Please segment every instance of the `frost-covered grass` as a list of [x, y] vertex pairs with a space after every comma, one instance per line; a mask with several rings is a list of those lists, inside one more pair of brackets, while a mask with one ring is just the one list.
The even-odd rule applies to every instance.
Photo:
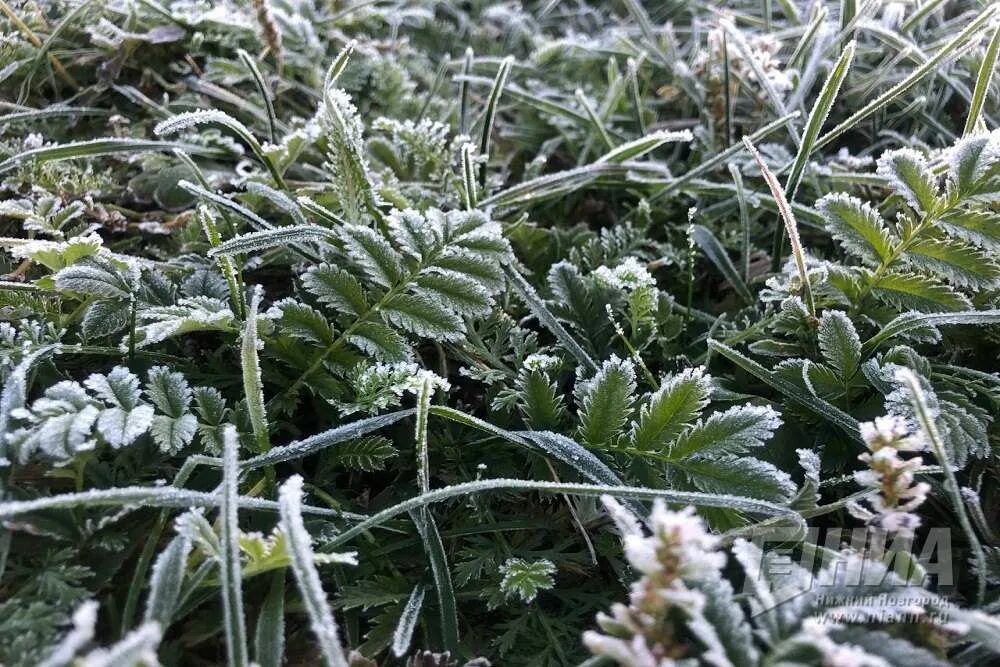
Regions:
[[[1000, 286], [999, 6], [970, 0], [841, 3], [560, 1], [518, 3], [271, 0], [0, 3], [0, 665], [293, 665], [453, 667], [460, 665], [821, 666], [986, 664], [1000, 649], [1000, 540], [997, 536]], [[883, 563], [828, 536], [855, 528], [869, 540], [914, 540], [913, 557]], [[914, 561], [947, 528], [951, 561]]]

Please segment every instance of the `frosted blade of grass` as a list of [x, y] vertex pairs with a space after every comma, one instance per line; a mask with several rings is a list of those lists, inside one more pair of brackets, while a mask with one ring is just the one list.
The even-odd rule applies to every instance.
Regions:
[[272, 92], [253, 57], [243, 49], [238, 49], [237, 53], [240, 59], [250, 72], [252, 78], [264, 103], [265, 111], [267, 116], [269, 135], [269, 141], [274, 144], [277, 140], [277, 120], [273, 103]]
[[467, 132], [468, 122], [469, 78], [471, 74], [474, 56], [474, 53], [471, 47], [467, 47], [464, 56], [460, 78], [460, 86], [459, 94], [460, 104], [458, 116], [458, 134], [464, 134]]
[[338, 54], [324, 76], [324, 91], [329, 90], [337, 81], [345, 69], [353, 52], [357, 45], [357, 40], [350, 40]]
[[602, 141], [608, 150], [613, 150], [615, 146], [614, 142], [610, 138], [602, 120], [587, 99], [582, 89], [575, 90], [575, 98], [584, 110], [592, 129], [596, 130]]
[[804, 297], [811, 316], [816, 317], [816, 308], [812, 292], [805, 260], [805, 255], [800, 241], [797, 223], [790, 205], [780, 184], [749, 139], [744, 136], [743, 143], [754, 158], [760, 169], [776, 203], [790, 241], [792, 250], [799, 273]]
[[478, 197], [474, 163], [472, 153], [474, 146], [469, 143], [464, 143], [461, 149], [461, 157], [464, 205], [467, 210], [475, 209], [478, 203]]
[[71, 664], [79, 651], [87, 646], [94, 638], [97, 619], [98, 603], [92, 599], [82, 603], [74, 612], [72, 618], [73, 627], [66, 633], [44, 661], [40, 663], [37, 667], [65, 667]]
[[[227, 256], [221, 255], [215, 259], [227, 283], [232, 310], [241, 318], [246, 318], [246, 305], [240, 278], [231, 259]], [[201, 204], [197, 209], [195, 214], [212, 249], [216, 248], [221, 245], [221, 239], [213, 212], [207, 205]]]
[[614, 148], [596, 160], [596, 164], [607, 163], [619, 164], [630, 160], [637, 159], [668, 143], [675, 142], [692, 142], [693, 136], [689, 130], [680, 131], [658, 131]]
[[490, 154], [490, 143], [500, 98], [502, 94], [513, 63], [513, 57], [507, 57], [501, 63], [491, 90], [484, 115], [479, 154], [483, 157], [484, 162], [481, 166], [480, 175], [480, 184], [485, 191], [487, 183], [488, 161]]
[[54, 105], [48, 108], [21, 111], [0, 115], [0, 125], [16, 122], [28, 122], [55, 118], [97, 116], [110, 116], [112, 112], [106, 109], [90, 107], [75, 107]]
[[828, 15], [828, 9], [821, 5], [818, 10], [802, 35], [787, 63], [786, 67], [799, 67], [799, 61], [802, 57], [814, 44], [815, 40], [820, 28], [825, 22]]
[[928, 74], [934, 72], [945, 59], [959, 51], [964, 44], [971, 39], [978, 36], [982, 29], [992, 21], [999, 7], [994, 3], [988, 7], [964, 29], [923, 64], [912, 71], [908, 76], [871, 102], [842, 122], [817, 141], [815, 149], [822, 148], [831, 143], [869, 117], [890, 104], [915, 86]]
[[338, 629], [332, 612], [327, 602], [326, 594], [322, 587], [320, 576], [315, 566], [311, 537], [305, 527], [301, 514], [302, 486], [303, 482], [300, 476], [294, 475], [282, 485], [279, 492], [280, 524], [287, 539], [291, 565], [309, 617], [312, 630], [317, 639], [325, 664], [329, 667], [348, 667], [348, 662], [340, 642]]
[[[430, 563], [438, 602], [443, 645], [445, 649], [456, 655], [460, 650], [460, 643], [457, 612], [457, 604], [449, 567], [443, 544], [435, 520], [427, 507], [419, 507], [409, 513], [419, 532]], [[422, 495], [427, 495], [426, 490]]]
[[882, 343], [909, 331], [930, 326], [1000, 324], [1000, 310], [977, 311], [948, 313], [928, 313], [910, 312], [899, 315], [883, 327], [862, 345], [862, 354], [870, 354]]
[[313, 215], [331, 226], [341, 226], [347, 224], [343, 219], [325, 207], [306, 196], [301, 196], [297, 198], [297, 202], [302, 210]]
[[985, 53], [978, 73], [969, 112], [963, 132], [963, 137], [967, 137], [974, 132], [980, 120], [983, 106], [990, 89], [991, 84], [996, 69], [997, 57], [1000, 52], [1000, 23], [995, 29]]
[[428, 421], [431, 398], [434, 390], [433, 377], [425, 376], [420, 386], [417, 397], [415, 437], [415, 443], [418, 485], [422, 493], [429, 491], [430, 486], [428, 427]]
[[[743, 59], [750, 67], [754, 73], [758, 84], [762, 87], [769, 100], [776, 114], [780, 117], [786, 116], [788, 112], [780, 93], [776, 90], [764, 71], [743, 34], [729, 19], [723, 18], [719, 20], [719, 24], [735, 44]], [[790, 136], [797, 145], [802, 143], [792, 121], [788, 120], [787, 125]]]
[[263, 291], [258, 284], [254, 290], [241, 338], [241, 361], [244, 392], [247, 404], [247, 410], [253, 430], [255, 442], [259, 452], [263, 453], [270, 449], [270, 441], [258, 352], [257, 318]]
[[639, 88], [638, 75], [639, 62], [634, 58], [627, 59], [627, 82], [630, 105], [637, 128], [641, 135], [647, 135], [646, 125], [643, 114], [643, 107], [642, 100]]
[[419, 583], [413, 590], [405, 605], [393, 634], [392, 641], [392, 653], [398, 658], [402, 658], [409, 649], [414, 631], [418, 622], [425, 595], [425, 589]]
[[[518, 102], [522, 102], [540, 112], [564, 117], [573, 121], [583, 127], [589, 127], [590, 119], [584, 114], [580, 113], [561, 103], [532, 93], [508, 81], [504, 88], [504, 94]], [[489, 87], [493, 86], [493, 79], [485, 77], [462, 74], [455, 79], [464, 85], [473, 84]], [[611, 133], [617, 135], [616, 131]]]
[[[219, 507], [221, 502], [218, 493], [189, 491], [166, 487], [130, 486], [57, 495], [23, 501], [10, 501], [0, 502], [0, 519], [6, 519], [35, 512], [80, 507], [110, 507], [135, 506], [185, 509], [196, 507], [210, 509]], [[241, 496], [238, 501], [240, 509], [278, 511], [278, 504], [273, 501]], [[303, 512], [316, 516], [338, 518], [360, 518], [361, 516], [321, 507], [305, 506]]]
[[814, 149], [817, 137], [836, 99], [842, 84], [848, 73], [855, 53], [856, 42], [851, 41], [844, 49], [827, 78], [813, 106], [806, 123], [801, 144], [785, 184], [785, 190], [790, 200], [794, 199], [808, 160]]
[[272, 582], [267, 595], [261, 607], [256, 626], [254, 646], [254, 654], [256, 662], [260, 667], [280, 667], [284, 656], [285, 608], [284, 600], [285, 592], [285, 569], [281, 568], [273, 574]]
[[282, 462], [301, 459], [334, 445], [359, 438], [411, 416], [415, 414], [415, 410], [408, 409], [355, 421], [286, 445], [272, 448], [268, 452], [243, 461], [242, 468], [248, 470], [269, 466]]
[[137, 665], [156, 664], [156, 651], [162, 637], [162, 632], [157, 623], [146, 623], [131, 631], [121, 640], [107, 649], [96, 649], [87, 654], [84, 658], [76, 663], [76, 667], [120, 667], [124, 665]]
[[223, 467], [222, 500], [220, 510], [221, 533], [220, 540], [221, 551], [220, 566], [221, 589], [228, 663], [232, 667], [242, 667], [248, 663], [249, 658], [243, 606], [238, 516], [238, 477], [239, 473], [238, 456], [239, 443], [235, 425], [226, 425], [223, 435]]
[[222, 111], [214, 109], [185, 112], [176, 115], [157, 124], [154, 128], [154, 133], [158, 136], [162, 136], [174, 134], [202, 125], [209, 124], [224, 127], [247, 144], [260, 162], [267, 168], [278, 187], [287, 189], [281, 174], [271, 158], [264, 152], [260, 143], [250, 130], [243, 123]]
[[173, 538], [167, 546], [158, 556], [153, 566], [150, 582], [150, 591], [146, 601], [144, 621], [155, 621], [165, 630], [169, 627], [178, 601], [186, 570], [187, 558], [191, 548], [191, 543], [187, 535], [181, 534]]
[[640, 172], [645, 168], [648, 173], [664, 175], [662, 168], [636, 163], [622, 163], [605, 162], [587, 165], [538, 177], [512, 186], [496, 194], [483, 199], [479, 204], [483, 207], [508, 208], [523, 207], [575, 192], [603, 177], [614, 177], [616, 181], [625, 184], [629, 183], [632, 175]]
[[218, 207], [238, 215], [246, 220], [257, 230], [274, 229], [273, 225], [254, 212], [228, 197], [218, 194], [198, 185], [185, 180], [179, 180], [177, 186], [191, 194], [214, 204]]
[[230, 256], [238, 254], [253, 253], [288, 245], [326, 239], [337, 239], [336, 233], [328, 228], [307, 224], [283, 227], [247, 233], [230, 239], [211, 249], [208, 253], [208, 257]]
[[294, 225], [307, 225], [309, 224], [302, 212], [300, 204], [285, 192], [255, 181], [248, 181], [245, 187], [248, 194], [259, 196], [265, 199], [277, 208], [288, 214], [292, 219]]
[[499, 478], [467, 482], [433, 490], [428, 493], [403, 501], [371, 516], [334, 537], [324, 546], [323, 551], [331, 551], [341, 547], [368, 530], [398, 516], [451, 499], [491, 492], [507, 492], [512, 491], [575, 495], [597, 497], [605, 494], [617, 498], [628, 498], [636, 500], [653, 500], [659, 497], [671, 504], [724, 508], [746, 513], [774, 517], [784, 517], [802, 526], [802, 520], [798, 513], [784, 506], [769, 502], [740, 496], [626, 486], [614, 486]]
[[738, 294], [748, 305], [752, 305], [755, 300], [751, 292], [729, 257], [726, 251], [712, 232], [707, 227], [691, 224], [690, 233], [693, 240], [726, 279]]
[[222, 157], [220, 150], [179, 142], [146, 140], [127, 138], [102, 138], [92, 140], [72, 142], [28, 150], [13, 156], [0, 163], [0, 175], [22, 165], [33, 162], [37, 164], [64, 160], [120, 154], [151, 152], [170, 152], [176, 149], [181, 149], [193, 154], [197, 154], [209, 157]]
[[555, 336], [562, 346], [590, 371], [595, 372], [598, 368], [597, 364], [583, 349], [548, 309], [535, 290], [513, 266], [506, 266], [505, 270], [513, 288], [543, 326], [547, 328]]
[[[647, 199], [652, 204], [681, 188], [689, 182], [724, 165], [741, 152], [745, 147], [738, 143], [711, 157], [700, 162], [698, 166], [688, 171], [683, 175], [675, 179]], [[752, 142], [756, 142], [764, 138], [793, 120], [800, 115], [797, 110], [784, 117], [774, 120], [746, 137]]]
[[929, 0], [915, 8], [914, 12], [900, 25], [900, 32], [909, 32], [922, 20], [943, 5], [948, 0]]
[[709, 350], [720, 354], [744, 370], [779, 392], [789, 400], [836, 426], [854, 439], [859, 445], [863, 445], [858, 423], [854, 418], [828, 402], [805, 391], [799, 386], [784, 379], [743, 354], [725, 344], [710, 338], [708, 344]]
[[986, 588], [987, 565], [984, 552], [967, 514], [959, 485], [954, 472], [952, 464], [921, 384], [911, 369], [903, 367], [896, 371], [895, 380], [901, 384], [906, 392], [918, 423], [944, 472], [944, 486], [949, 496], [976, 563], [975, 569], [977, 580], [977, 604], [983, 604]]
[[751, 250], [750, 227], [749, 210], [741, 173], [738, 166], [730, 163], [729, 168], [734, 184], [740, 219], [742, 242], [741, 269], [744, 282], [750, 282], [750, 258]]

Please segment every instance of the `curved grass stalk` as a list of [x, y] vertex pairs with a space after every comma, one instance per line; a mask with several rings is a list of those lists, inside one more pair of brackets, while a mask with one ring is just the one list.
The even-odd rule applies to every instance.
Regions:
[[248, 663], [249, 657], [247, 646], [245, 620], [243, 607], [238, 515], [238, 439], [235, 425], [226, 425], [223, 436], [223, 477], [220, 512], [221, 533], [220, 540], [220, 558], [221, 590], [228, 663], [232, 667], [242, 667]]

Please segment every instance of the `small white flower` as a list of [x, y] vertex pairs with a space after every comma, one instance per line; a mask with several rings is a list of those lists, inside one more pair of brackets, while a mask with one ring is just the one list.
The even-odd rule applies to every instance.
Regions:
[[642, 288], [655, 287], [656, 283], [655, 278], [650, 274], [645, 265], [633, 257], [627, 257], [619, 265], [612, 269], [606, 266], [598, 267], [593, 274], [602, 282], [611, 287], [625, 291], [632, 292]]
[[543, 372], [555, 369], [560, 365], [560, 359], [556, 356], [540, 353], [534, 353], [527, 356], [523, 363], [524, 368], [530, 371], [539, 371]]

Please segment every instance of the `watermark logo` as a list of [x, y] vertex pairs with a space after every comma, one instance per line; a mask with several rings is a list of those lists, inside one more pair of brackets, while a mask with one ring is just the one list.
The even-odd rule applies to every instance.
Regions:
[[833, 623], [945, 623], [948, 619], [948, 605], [941, 597], [927, 592], [926, 588], [945, 589], [955, 584], [950, 528], [932, 528], [922, 537], [891, 535], [876, 528], [843, 529], [810, 527], [803, 543], [801, 534], [793, 529], [761, 532], [747, 538], [757, 549], [748, 550], [752, 561], [743, 563], [747, 569], [743, 592], [754, 596], [761, 604], [754, 615], [767, 613], [788, 605], [805, 606], [818, 611], [817, 621]]

